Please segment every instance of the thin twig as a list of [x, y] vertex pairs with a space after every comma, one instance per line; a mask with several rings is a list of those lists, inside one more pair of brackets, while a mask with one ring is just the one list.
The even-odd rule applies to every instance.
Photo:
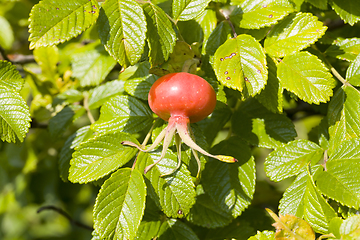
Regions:
[[95, 230], [90, 226], [86, 225], [80, 222], [73, 220], [70, 215], [63, 210], [57, 207], [49, 205], [50, 206], [44, 206], [38, 209], [37, 212], [38, 213], [39, 213], [45, 210], [52, 210], [62, 215], [66, 218], [67, 218], [69, 222], [75, 226], [86, 229], [91, 231]]
[[0, 52], [2, 56], [3, 59], [7, 61], [12, 62], [8, 57], [6, 53], [5, 49], [3, 49], [0, 45]]
[[88, 104], [89, 97], [88, 94], [85, 93], [84, 96], [84, 107], [87, 113], [87, 115], [91, 123], [91, 124], [95, 123], [95, 120], [92, 114]]
[[235, 28], [230, 19], [229, 15], [222, 10], [224, 9], [219, 9], [219, 11], [224, 17], [230, 26], [232, 30], [234, 38], [238, 37], [237, 36], [237, 34]]

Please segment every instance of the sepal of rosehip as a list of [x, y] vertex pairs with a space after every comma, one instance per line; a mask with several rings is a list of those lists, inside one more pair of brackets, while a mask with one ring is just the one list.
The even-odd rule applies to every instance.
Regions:
[[176, 136], [176, 146], [178, 154], [178, 163], [177, 167], [163, 176], [174, 173], [180, 166], [181, 162], [181, 140], [190, 147], [198, 164], [198, 176], [200, 171], [200, 161], [196, 151], [202, 154], [228, 163], [232, 163], [238, 161], [231, 156], [219, 155], [213, 155], [207, 152], [194, 142], [190, 126], [190, 123], [201, 121], [214, 111], [216, 103], [216, 95], [214, 90], [208, 82], [202, 78], [196, 75], [184, 72], [168, 74], [160, 78], [154, 83], [149, 92], [148, 97], [149, 106], [159, 117], [168, 122], [168, 124], [149, 147], [145, 149], [146, 144], [150, 137], [153, 127], [150, 131], [144, 141], [140, 146], [134, 143], [125, 141], [122, 144], [135, 147], [144, 152], [148, 152], [154, 150], [164, 139], [162, 153], [159, 159], [154, 163], [145, 168], [145, 173], [163, 159], [174, 135]]

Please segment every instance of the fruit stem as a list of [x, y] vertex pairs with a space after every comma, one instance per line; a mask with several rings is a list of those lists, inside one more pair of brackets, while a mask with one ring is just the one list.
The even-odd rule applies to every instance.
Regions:
[[181, 138], [184, 142], [187, 145], [191, 148], [203, 154], [204, 155], [217, 159], [221, 161], [230, 163], [237, 162], [237, 160], [231, 156], [217, 155], [216, 156], [209, 153], [204, 150], [193, 141], [189, 134], [188, 128], [189, 118], [185, 117], [175, 116], [177, 117], [170, 117], [169, 121], [169, 125], [171, 120], [176, 122], [176, 128]]
[[190, 73], [190, 70], [193, 68], [190, 68], [194, 65], [198, 65], [200, 63], [199, 59], [195, 58], [191, 58], [193, 59], [189, 59], [185, 61], [182, 68], [182, 72], [186, 72]]

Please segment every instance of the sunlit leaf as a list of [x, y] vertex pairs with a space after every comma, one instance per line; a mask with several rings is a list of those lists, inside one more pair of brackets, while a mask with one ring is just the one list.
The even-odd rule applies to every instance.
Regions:
[[214, 56], [213, 68], [219, 81], [224, 85], [230, 88], [238, 90], [245, 95], [253, 96], [260, 92], [265, 87], [267, 79], [267, 74], [266, 59], [264, 51], [260, 44], [251, 36], [243, 34], [238, 36], [235, 38], [228, 39], [225, 43], [218, 48]]
[[331, 6], [344, 22], [349, 24], [352, 26], [360, 20], [360, 2], [356, 1], [349, 1], [335, 0], [331, 0], [330, 3]]
[[98, 120], [92, 125], [92, 129], [101, 133], [106, 132], [124, 131], [130, 133], [134, 133], [138, 132], [142, 130], [151, 124], [153, 120], [151, 111], [148, 106], [143, 103], [135, 98], [130, 96], [115, 96], [107, 102], [101, 107], [100, 116]]
[[273, 27], [267, 36], [264, 43], [265, 51], [269, 54], [273, 56], [282, 57], [286, 56], [301, 50], [312, 44], [325, 33], [327, 27], [323, 26], [322, 22], [318, 21], [317, 17], [316, 17], [309, 13], [300, 13], [295, 14], [291, 14], [279, 23]]
[[16, 143], [17, 141], [23, 142], [27, 132], [29, 131], [30, 125], [30, 114], [28, 106], [26, 104], [25, 100], [21, 97], [19, 93], [14, 90], [8, 88], [4, 86], [0, 85], [0, 134], [2, 142], [3, 141]]
[[95, 109], [99, 107], [113, 96], [122, 94], [124, 91], [124, 81], [114, 80], [108, 82], [93, 89], [90, 93], [88, 104], [90, 109]]
[[360, 167], [359, 163], [360, 159], [360, 153], [358, 149], [360, 142], [359, 138], [354, 138], [343, 142], [335, 149], [326, 164], [326, 171], [321, 172], [315, 179], [317, 186], [323, 194], [349, 207], [357, 209], [360, 207]]
[[286, 239], [290, 238], [291, 239], [314, 240], [315, 240], [315, 234], [313, 230], [309, 224], [305, 221], [302, 219], [295, 216], [289, 214], [285, 215], [284, 216], [280, 215], [280, 218], [274, 213], [269, 209], [266, 209], [271, 216], [275, 221], [276, 222], [272, 225], [276, 228], [275, 239]]
[[149, 44], [150, 51], [149, 52], [149, 59], [152, 66], [155, 66], [161, 64], [165, 61], [167, 61], [170, 54], [172, 52], [175, 45], [176, 35], [171, 22], [162, 9], [156, 5], [150, 2], [142, 6], [143, 7], [147, 22], [147, 40]]
[[185, 21], [190, 20], [197, 17], [207, 6], [210, 1], [211, 0], [176, 0], [178, 1], [173, 1], [172, 8], [172, 15], [175, 21]]
[[301, 52], [285, 57], [278, 65], [277, 74], [282, 86], [289, 91], [292, 92], [301, 99], [309, 103], [313, 103], [317, 104], [329, 101], [333, 93], [332, 89], [335, 87], [336, 83], [326, 67], [317, 57], [307, 52]]
[[356, 86], [360, 86], [360, 53], [356, 58], [350, 65], [347, 70], [346, 75], [346, 80], [350, 82], [352, 85]]
[[13, 65], [9, 62], [0, 60], [0, 85], [7, 87], [7, 88], [15, 90], [15, 91], [19, 93], [23, 86], [24, 82], [24, 80], [19, 73], [14, 65]]
[[359, 215], [355, 215], [355, 216], [350, 217], [342, 222], [340, 229], [341, 239], [344, 240], [350, 240], [359, 239], [360, 237], [360, 217]]
[[262, 232], [258, 231], [256, 235], [251, 237], [251, 238], [247, 239], [250, 240], [275, 240], [275, 233], [271, 231], [266, 231], [266, 230]]
[[137, 151], [137, 149], [120, 144], [124, 141], [129, 141], [137, 143], [137, 140], [129, 135], [124, 133], [113, 133], [111, 134], [106, 134], [97, 136], [85, 142], [77, 147], [74, 152], [70, 163], [71, 165], [69, 173], [69, 181], [76, 183], [85, 183], [97, 180], [117, 169], [133, 158]]
[[284, 146], [276, 149], [276, 150], [270, 153], [266, 159], [265, 166], [265, 170], [268, 177], [273, 181], [280, 181], [295, 175], [299, 174], [302, 169], [310, 162], [314, 165], [319, 162], [323, 155], [324, 150], [322, 149], [316, 144], [307, 140], [301, 139], [303, 140], [297, 140], [290, 142]]
[[360, 54], [360, 38], [350, 38], [346, 39], [339, 39], [335, 40], [333, 45], [328, 48], [325, 53], [330, 56], [335, 57], [342, 60], [351, 61], [349, 62], [354, 61], [356, 57]]
[[30, 15], [30, 21], [29, 30], [30, 34], [29, 38], [30, 44], [30, 49], [36, 48], [42, 46], [47, 46], [65, 42], [72, 38], [77, 36], [95, 22], [99, 14], [99, 7], [96, 0], [75, 0], [71, 1], [63, 0], [42, 0], [32, 8]]
[[58, 49], [56, 46], [49, 46], [45, 47], [40, 47], [36, 48], [33, 52], [35, 61], [38, 63], [41, 68], [42, 72], [42, 74], [50, 80], [52, 80], [55, 78], [57, 69], [57, 65], [59, 60], [59, 56]]
[[264, 1], [260, 0], [246, 0], [241, 2], [239, 6], [233, 10], [230, 16], [230, 20], [238, 26], [242, 28], [257, 29], [267, 26], [270, 26], [283, 18], [291, 12], [295, 11], [287, 0], [268, 0]]
[[100, 190], [95, 203], [93, 215], [94, 215], [94, 227], [96, 231], [102, 239], [134, 239], [138, 229], [145, 209], [146, 187], [142, 174], [137, 169], [123, 168], [114, 173], [110, 178], [105, 181]]
[[113, 68], [117, 62], [110, 56], [109, 56], [102, 45], [96, 42], [87, 45], [79, 50], [71, 56], [71, 60], [73, 73], [73, 76], [79, 79], [81, 87], [97, 85], [105, 79], [105, 78]]
[[140, 58], [145, 44], [146, 24], [145, 16], [141, 7], [135, 0], [106, 0], [102, 6], [97, 24], [100, 38], [106, 49], [112, 57], [118, 61], [124, 67], [135, 64]]

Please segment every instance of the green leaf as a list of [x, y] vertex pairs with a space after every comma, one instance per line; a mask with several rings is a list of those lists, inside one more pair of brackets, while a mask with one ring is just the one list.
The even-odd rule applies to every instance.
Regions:
[[335, 40], [333, 45], [328, 48], [325, 52], [327, 55], [338, 58], [339, 59], [347, 61], [354, 61], [356, 57], [360, 54], [360, 38], [350, 38], [346, 39], [339, 39]]
[[[136, 235], [135, 240], [153, 239], [156, 238], [157, 235], [161, 225], [161, 221], [146, 221], [142, 220], [139, 227], [138, 231]], [[147, 202], [146, 203], [147, 205]]]
[[205, 9], [203, 13], [196, 18], [196, 21], [200, 26], [202, 30], [203, 37], [202, 40], [203, 44], [202, 49], [202, 53], [205, 54], [206, 46], [208, 40], [210, 36], [213, 31], [217, 26], [217, 22], [216, 11], [213, 9]]
[[20, 92], [24, 84], [24, 80], [19, 73], [14, 65], [13, 65], [9, 62], [0, 60], [0, 85], [16, 91], [16, 92]]
[[84, 127], [80, 128], [66, 140], [59, 154], [59, 166], [60, 176], [64, 182], [68, 181], [69, 170], [70, 166], [70, 161], [75, 148], [81, 144], [79, 143], [81, 143], [93, 136], [93, 130], [92, 132], [89, 125]]
[[233, 10], [230, 16], [230, 20], [234, 23], [241, 28], [252, 29], [259, 29], [263, 27], [270, 26], [276, 23], [290, 13], [294, 11], [290, 3], [286, 0], [268, 0], [264, 1], [260, 0], [246, 0], [241, 2], [239, 6]]
[[304, 210], [304, 218], [312, 227], [316, 232], [321, 233], [327, 233], [331, 219], [337, 216], [337, 214], [334, 210], [324, 198], [314, 184], [312, 177], [310, 176], [308, 179], [304, 196], [305, 209]]
[[265, 166], [265, 171], [267, 176], [273, 181], [277, 182], [293, 176], [298, 175], [301, 171], [310, 161], [313, 166], [320, 161], [323, 156], [324, 151], [321, 147], [314, 143], [304, 139], [295, 140], [289, 143], [282, 147], [278, 148], [274, 151], [270, 153], [266, 159]]
[[285, 57], [278, 65], [278, 72], [277, 70], [278, 77], [283, 87], [297, 96], [306, 102], [318, 104], [322, 102], [327, 102], [333, 94], [332, 90], [335, 86], [336, 82], [323, 63], [316, 56], [312, 55], [308, 52], [301, 52]]
[[172, 24], [165, 12], [161, 8], [154, 4], [150, 2], [142, 6], [143, 7], [147, 22], [147, 38], [149, 45], [149, 59], [151, 66], [155, 66], [159, 65], [168, 60], [170, 53], [172, 53], [176, 40], [176, 34], [172, 26]]
[[357, 1], [347, 1], [335, 0], [331, 0], [330, 3], [331, 6], [344, 22], [349, 24], [352, 26], [360, 20], [360, 3]]
[[101, 106], [113, 96], [122, 94], [124, 91], [124, 81], [114, 80], [112, 81], [106, 82], [106, 83], [97, 87], [96, 87], [90, 91], [90, 94], [88, 104], [90, 109], [95, 109], [100, 107]]
[[195, 205], [191, 209], [189, 215], [187, 216], [187, 220], [196, 225], [208, 228], [212, 228], [223, 227], [229, 224], [233, 219], [232, 215], [224, 211], [216, 205], [212, 199], [210, 198], [208, 194], [203, 194], [196, 197], [196, 201]]
[[79, 91], [75, 89], [70, 89], [63, 92], [61, 93], [56, 96], [58, 98], [62, 100], [64, 100], [64, 104], [71, 104], [73, 103], [82, 101], [84, 98], [83, 92]]
[[206, 50], [206, 54], [213, 55], [214, 55], [216, 51], [219, 47], [220, 46], [225, 43], [225, 41], [231, 38], [232, 36], [232, 32], [231, 28], [227, 22], [225, 21], [221, 21], [211, 33], [208, 40], [204, 46]]
[[148, 94], [152, 85], [158, 79], [157, 75], [149, 74], [144, 77], [134, 78], [129, 79], [125, 82], [124, 87], [125, 91], [130, 95], [139, 98], [143, 100], [148, 100]]
[[50, 135], [54, 138], [61, 136], [64, 132], [64, 128], [65, 130], [77, 117], [82, 115], [85, 111], [84, 107], [83, 107], [79, 105], [69, 105], [71, 106], [67, 106], [64, 108], [53, 117], [50, 119], [48, 127], [49, 129]]
[[323, 10], [327, 10], [328, 8], [328, 0], [306, 0], [306, 2], [307, 2], [318, 8]]
[[351, 84], [355, 86], [360, 86], [360, 54], [359, 54], [352, 63], [351, 63], [346, 72], [346, 80]]
[[204, 190], [211, 198], [214, 202], [216, 206], [227, 213], [231, 214], [235, 218], [240, 215], [251, 202], [255, 188], [255, 165], [254, 158], [251, 154], [250, 148], [243, 142], [234, 137], [220, 143], [213, 148], [211, 152], [216, 153], [220, 153], [226, 155], [230, 155], [236, 158], [239, 161], [235, 163], [226, 163], [213, 159], [209, 159], [205, 166], [202, 177]]
[[142, 175], [139, 171], [127, 168], [123, 168], [114, 173], [110, 178], [106, 180], [100, 190], [95, 203], [93, 215], [94, 217], [94, 226], [95, 230], [102, 239], [134, 239], [140, 224], [145, 208], [146, 190], [146, 186]]
[[248, 240], [275, 240], [275, 233], [272, 231], [268, 231], [266, 230], [262, 232], [259, 231], [258, 230], [256, 235], [249, 238]]
[[[169, 150], [168, 150], [164, 158], [145, 174], [145, 178], [150, 196], [167, 216], [177, 218], [187, 215], [194, 204], [196, 194], [190, 173], [183, 164], [175, 173], [168, 176], [160, 177], [160, 176], [173, 170], [177, 165], [177, 156]], [[140, 172], [144, 171], [145, 167], [156, 162], [161, 154], [158, 150], [157, 152], [148, 153], [140, 152], [137, 158], [136, 167]]]
[[350, 217], [342, 222], [340, 229], [341, 239], [344, 240], [350, 240], [359, 239], [360, 237], [360, 217], [359, 215], [355, 215], [355, 216]]
[[117, 62], [110, 56], [108, 54], [100, 43], [95, 42], [87, 45], [83, 47], [78, 51], [71, 56], [71, 59], [73, 74], [74, 77], [78, 78], [82, 87], [88, 86], [92, 86], [100, 84], [114, 67]]
[[0, 32], [0, 46], [7, 50], [11, 49], [12, 46], [14, 42], [14, 34], [10, 24], [7, 19], [2, 16], [0, 16], [0, 27], [1, 25]]
[[256, 99], [269, 110], [274, 113], [282, 113], [283, 111], [283, 88], [277, 76], [277, 67], [275, 63], [271, 58], [267, 56], [268, 74], [268, 78], [267, 83], [265, 87], [260, 93], [260, 94], [256, 96]]
[[190, 20], [195, 18], [204, 11], [210, 1], [211, 0], [179, 0], [177, 1], [173, 1], [172, 8], [172, 15], [174, 20], [177, 21], [185, 21]]
[[360, 137], [360, 124], [358, 120], [360, 117], [360, 92], [352, 87], [344, 86], [338, 90], [335, 95], [330, 102], [328, 111], [329, 121], [330, 129], [329, 127], [330, 141], [330, 153], [334, 147], [341, 145], [343, 141], [356, 137]]
[[323, 194], [339, 202], [344, 205], [358, 209], [360, 206], [360, 167], [359, 163], [360, 159], [360, 152], [357, 150], [360, 143], [360, 138], [354, 138], [343, 142], [335, 149], [326, 164], [326, 171], [321, 172], [315, 179], [317, 186]]
[[69, 173], [69, 180], [74, 183], [85, 183], [97, 180], [105, 176], [111, 172], [117, 169], [125, 164], [135, 156], [137, 149], [120, 144], [124, 141], [130, 141], [138, 144], [136, 139], [125, 133], [110, 133], [108, 134], [99, 135], [83, 143], [76, 148], [74, 153], [70, 162], [71, 165]]
[[36, 48], [42, 46], [47, 46], [65, 42], [72, 38], [77, 36], [94, 23], [98, 17], [99, 13], [99, 7], [96, 0], [76, 0], [72, 1], [62, 0], [42, 0], [32, 8], [30, 15], [30, 21], [29, 30], [30, 34], [29, 38], [30, 44], [30, 49]]
[[219, 47], [215, 53], [213, 67], [218, 80], [224, 85], [228, 87], [242, 92], [246, 95], [254, 96], [258, 93], [265, 87], [267, 79], [267, 74], [266, 59], [264, 51], [260, 44], [250, 35], [243, 34], [238, 36], [235, 38], [228, 39], [224, 44]]
[[[305, 210], [306, 204], [304, 200], [306, 192], [308, 192], [308, 186], [307, 182], [311, 180], [306, 168], [304, 167], [300, 173], [286, 190], [284, 193], [283, 197], [280, 201], [279, 209], [281, 215], [289, 214], [294, 215], [300, 218], [303, 218]], [[313, 176], [319, 173], [322, 169], [320, 165], [316, 165], [310, 169], [312, 170]]]
[[47, 79], [52, 80], [56, 79], [57, 67], [57, 65], [59, 61], [59, 57], [58, 48], [55, 46], [48, 46], [46, 47], [40, 47], [36, 48], [33, 52], [35, 61], [38, 63], [41, 68], [42, 73]]
[[24, 100], [19, 93], [14, 90], [10, 89], [6, 86], [0, 85], [0, 132], [1, 140], [11, 143], [12, 142], [14, 143], [18, 141], [23, 142], [27, 132], [29, 131], [30, 125], [30, 114], [29, 109]]
[[163, 223], [161, 227], [158, 236], [159, 234], [159, 240], [170, 240], [168, 239], [175, 240], [199, 240], [199, 239], [192, 229], [184, 223], [179, 220], [175, 219], [169, 219], [164, 222]]
[[114, 58], [124, 67], [135, 64], [140, 58], [145, 44], [146, 24], [145, 16], [142, 9], [135, 0], [107, 0], [102, 6], [97, 24], [100, 38], [106, 49], [113, 58]]
[[92, 129], [101, 133], [108, 132], [122, 131], [130, 133], [136, 133], [144, 129], [150, 125], [153, 120], [151, 111], [148, 106], [143, 103], [135, 98], [130, 96], [115, 96], [103, 105], [100, 112], [100, 118], [92, 125]]
[[250, 99], [241, 104], [239, 108], [234, 113], [232, 119], [232, 124], [233, 132], [253, 145], [266, 148], [277, 148], [282, 146], [286, 143], [293, 140], [297, 135], [294, 125], [291, 120], [284, 115], [271, 112], [254, 99]]
[[291, 14], [283, 20], [278, 24], [273, 27], [267, 36], [264, 43], [265, 51], [272, 56], [281, 57], [292, 54], [305, 48], [309, 46], [315, 42], [324, 34], [327, 28], [327, 27], [322, 25], [324, 24], [316, 19], [318, 18], [308, 13], [300, 13], [295, 14]]
[[334, 234], [336, 238], [340, 239], [341, 237], [340, 231], [340, 227], [342, 224], [344, 220], [340, 217], [335, 217], [330, 221], [329, 226], [328, 232]]

